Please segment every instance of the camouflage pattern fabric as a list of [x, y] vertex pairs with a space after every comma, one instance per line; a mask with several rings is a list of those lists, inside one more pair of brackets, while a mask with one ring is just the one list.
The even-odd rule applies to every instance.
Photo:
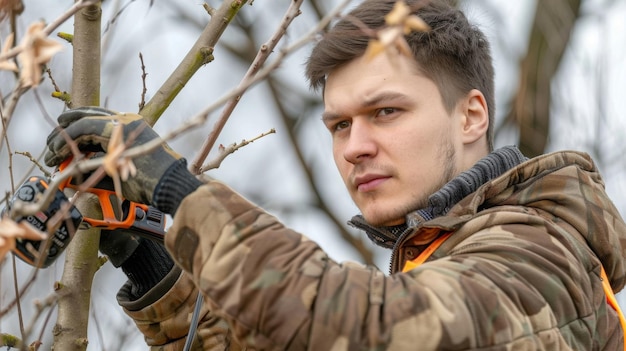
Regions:
[[[118, 301], [125, 311], [135, 322], [139, 330], [145, 335], [145, 339], [148, 345], [152, 345], [152, 350], [182, 350], [185, 344], [191, 318], [194, 308], [198, 291], [189, 275], [183, 273], [179, 267], [175, 267], [160, 283], [138, 300], [134, 301], [129, 300], [131, 286], [128, 281], [120, 290], [118, 294]], [[241, 349], [231, 337], [228, 326], [224, 321], [209, 312], [205, 303], [200, 313], [201, 319], [193, 345], [191, 350], [229, 350], [236, 351]]]
[[[623, 335], [616, 312], [607, 305], [600, 276], [602, 263], [615, 291], [622, 290], [626, 280], [624, 257], [626, 225], [605, 192], [603, 182], [591, 159], [584, 153], [560, 152], [532, 159], [484, 185], [453, 207], [445, 216], [421, 223], [393, 255], [392, 274], [386, 275], [374, 268], [352, 263], [338, 263], [329, 258], [316, 243], [290, 229], [219, 182], [211, 181], [184, 199], [166, 238], [166, 246], [184, 273], [154, 301], [139, 311], [126, 310], [135, 320], [153, 349], [180, 350], [180, 341], [188, 325], [197, 286], [204, 293], [205, 304], [196, 347], [206, 350], [229, 350], [233, 343], [260, 350], [623, 350]], [[422, 265], [406, 273], [398, 273], [406, 260], [415, 258], [422, 248], [441, 233], [454, 232]], [[123, 288], [118, 299], [124, 305]]]

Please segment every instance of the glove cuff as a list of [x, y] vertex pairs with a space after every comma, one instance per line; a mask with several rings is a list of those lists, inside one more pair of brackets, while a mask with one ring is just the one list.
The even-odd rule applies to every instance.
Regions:
[[174, 215], [181, 201], [188, 195], [204, 184], [188, 171], [186, 161], [183, 157], [174, 163], [166, 170], [156, 186], [153, 195], [153, 205], [160, 210], [171, 215]]
[[153, 287], [159, 283], [171, 270], [174, 265], [174, 263], [164, 246], [148, 239], [141, 239], [141, 241], [131, 256], [125, 260], [121, 267], [124, 272], [132, 284], [132, 289], [131, 291], [132, 297], [136, 299], [142, 296]]
[[[184, 289], [189, 287], [183, 283], [183, 291], [179, 290], [181, 285], [177, 283], [177, 288], [173, 287], [181, 278], [182, 270], [179, 266], [174, 265], [169, 273], [158, 283], [140, 297], [134, 297], [132, 293], [133, 289], [133, 285], [131, 281], [127, 281], [120, 289], [117, 294], [118, 303], [129, 312], [140, 311], [147, 308], [150, 312], [149, 316], [138, 320], [136, 316], [130, 316], [137, 321], [152, 321], [156, 319], [161, 318], [159, 313], [171, 313], [167, 307], [163, 310], [158, 307], [156, 311], [152, 309], [152, 305], [156, 303], [160, 300], [164, 301], [164, 306], [171, 306], [175, 311], [179, 305], [168, 304], [169, 300], [168, 295], [175, 293], [177, 298], [182, 298], [186, 293], [191, 294], [194, 288], [188, 288], [189, 292]], [[192, 278], [186, 278], [185, 281], [188, 285], [193, 283], [186, 281]]]

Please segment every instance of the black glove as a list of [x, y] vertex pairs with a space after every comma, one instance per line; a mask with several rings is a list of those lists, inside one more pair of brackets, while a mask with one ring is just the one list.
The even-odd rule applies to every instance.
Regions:
[[[108, 257], [111, 262], [116, 268], [121, 266], [137, 249], [142, 239], [127, 229], [117, 229], [115, 230], [102, 230], [99, 245], [99, 251]], [[105, 117], [110, 117], [118, 114], [113, 111], [97, 107], [84, 107], [64, 112], [58, 119], [61, 127], [68, 127], [71, 123], [82, 119], [96, 116]], [[65, 149], [58, 153], [47, 152], [46, 161], [56, 164], [62, 162], [67, 148], [67, 144], [60, 147]], [[113, 183], [109, 177], [105, 177], [97, 184], [93, 187], [114, 191]], [[55, 130], [48, 138], [48, 142], [55, 140], [64, 139], [59, 130]], [[104, 153], [98, 152], [93, 157], [103, 157]], [[112, 205], [119, 208], [119, 203]], [[82, 178], [87, 178], [87, 174]], [[117, 199], [111, 199], [112, 202]]]
[[[131, 298], [136, 299], [142, 296], [153, 287], [159, 283], [170, 271], [175, 264], [163, 245], [157, 242], [140, 236], [130, 229], [123, 228], [119, 228], [114, 230], [101, 230], [99, 245], [99, 251], [108, 257], [113, 266], [117, 268], [121, 267], [124, 272], [131, 283]], [[106, 177], [103, 181], [99, 182], [95, 187], [110, 190], [110, 178]], [[119, 206], [119, 204], [113, 204], [113, 206]], [[116, 199], [111, 199], [111, 201], [116, 201]]]
[[[99, 251], [108, 257], [113, 266], [117, 268], [121, 266], [135, 251], [139, 245], [141, 238], [125, 228], [120, 228], [113, 230], [101, 230], [99, 245]], [[93, 187], [108, 190], [112, 190], [112, 183], [108, 177], [106, 177]], [[122, 207], [115, 196], [109, 200], [116, 202], [111, 205], [116, 208]]]
[[[47, 140], [48, 150], [45, 156], [45, 163], [49, 166], [58, 166], [66, 159], [71, 156], [71, 149], [65, 138], [73, 139], [81, 152], [106, 152], [108, 147], [111, 135], [115, 125], [119, 123], [123, 126], [123, 134], [125, 143], [132, 134], [134, 138], [130, 147], [141, 145], [156, 139], [161, 139], [158, 135], [144, 120], [140, 115], [129, 113], [119, 113], [96, 107], [83, 107], [66, 111], [58, 117], [59, 126], [49, 136]], [[180, 160], [181, 156], [169, 148], [165, 143], [154, 150], [146, 154], [138, 156], [132, 160], [137, 168], [137, 174], [122, 183], [122, 196], [131, 201], [146, 204], [152, 204], [154, 190], [161, 178], [168, 168]]]
[[131, 231], [120, 228], [121, 229], [109, 230], [101, 230], [99, 246], [99, 251], [108, 257], [113, 266], [117, 268], [121, 266], [136, 250], [140, 243], [140, 238]]

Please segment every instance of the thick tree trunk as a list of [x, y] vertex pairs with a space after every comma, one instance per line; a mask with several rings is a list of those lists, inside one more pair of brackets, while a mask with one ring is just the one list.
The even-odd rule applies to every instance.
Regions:
[[528, 158], [543, 154], [549, 137], [550, 129], [551, 81], [556, 73], [570, 38], [571, 32], [579, 15], [581, 0], [552, 0], [550, 1], [538, 1], [530, 36], [527, 54], [521, 63], [520, 72], [520, 85], [512, 106], [509, 117], [517, 123], [520, 132], [519, 141], [519, 148]]
[[[88, 342], [87, 336], [92, 282], [95, 273], [99, 267], [98, 249], [100, 229], [92, 229], [86, 230], [79, 230], [76, 234], [66, 252], [65, 264], [60, 286], [62, 291], [58, 306], [58, 317], [53, 331], [54, 337], [53, 349], [58, 351], [86, 350]], [[72, 107], [99, 105], [100, 86], [101, 28], [101, 9], [99, 5], [95, 5], [83, 9], [75, 15], [73, 47], [73, 71], [71, 96], [72, 100]], [[85, 217], [100, 218], [101, 210], [97, 198], [82, 193], [75, 204]]]

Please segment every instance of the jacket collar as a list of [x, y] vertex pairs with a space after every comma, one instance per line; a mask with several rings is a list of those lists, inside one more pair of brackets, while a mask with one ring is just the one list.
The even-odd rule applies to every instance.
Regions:
[[424, 222], [444, 215], [457, 203], [462, 199], [475, 191], [486, 182], [498, 177], [510, 169], [528, 160], [515, 146], [506, 146], [490, 153], [468, 170], [463, 172], [446, 184], [439, 190], [430, 196], [427, 207], [408, 213], [404, 225], [389, 227], [375, 227], [368, 224], [362, 215], [355, 216], [347, 223], [355, 228], [363, 230], [371, 241], [381, 247], [392, 249], [402, 236], [407, 235]]

